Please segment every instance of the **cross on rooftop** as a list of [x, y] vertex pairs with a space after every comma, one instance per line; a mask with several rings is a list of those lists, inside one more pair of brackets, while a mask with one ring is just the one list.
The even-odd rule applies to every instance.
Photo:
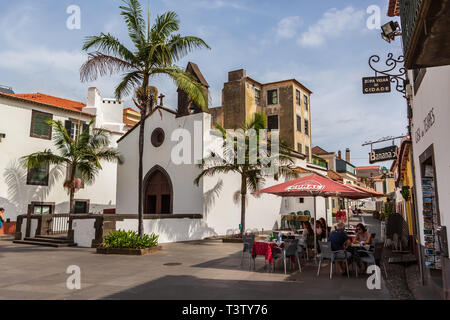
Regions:
[[165, 106], [163, 104], [163, 100], [165, 97], [166, 96], [162, 94], [158, 97], [160, 100], [160, 106]]

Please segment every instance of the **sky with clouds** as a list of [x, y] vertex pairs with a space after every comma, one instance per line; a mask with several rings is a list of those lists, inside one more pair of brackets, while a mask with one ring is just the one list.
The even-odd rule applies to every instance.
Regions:
[[[374, 5], [380, 7], [382, 24], [390, 20], [386, 15], [388, 0], [277, 0], [150, 0], [152, 18], [168, 10], [176, 11], [180, 17], [182, 34], [202, 37], [213, 49], [194, 52], [176, 64], [184, 67], [189, 60], [197, 63], [211, 87], [212, 106], [221, 106], [221, 92], [229, 71], [244, 68], [249, 76], [261, 82], [268, 82], [296, 78], [314, 92], [311, 101], [313, 146], [318, 145], [328, 151], [352, 149], [352, 162], [356, 165], [367, 165], [369, 148], [360, 146], [366, 141], [388, 136], [407, 134], [406, 105], [400, 93], [395, 92], [377, 95], [362, 95], [361, 78], [374, 75], [367, 63], [371, 54], [377, 54], [384, 58], [390, 51], [396, 56], [401, 54], [400, 38], [390, 44], [381, 39], [379, 30], [370, 30], [365, 22], [370, 18], [366, 8]], [[88, 87], [97, 86], [104, 97], [111, 97], [120, 77], [106, 77], [91, 83], [80, 83], [79, 69], [87, 56], [81, 49], [84, 37], [109, 31], [128, 45], [127, 31], [120, 15], [120, 0], [16, 0], [2, 3], [0, 20], [0, 84], [13, 87], [16, 93], [40, 92], [85, 102]], [[153, 82], [166, 96], [165, 105], [176, 108], [176, 88], [165, 78], [156, 78]], [[66, 27], [67, 9], [71, 5], [78, 5], [81, 9], [81, 30], [70, 30]], [[142, 0], [143, 5], [147, 8], [147, 0]], [[127, 106], [131, 106], [130, 99], [126, 99]], [[391, 163], [380, 163], [387, 166]]]

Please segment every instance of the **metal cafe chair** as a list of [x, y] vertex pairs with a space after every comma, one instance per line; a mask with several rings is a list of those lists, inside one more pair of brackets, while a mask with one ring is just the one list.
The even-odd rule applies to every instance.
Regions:
[[251, 260], [253, 260], [254, 267], [255, 269], [255, 260], [252, 256], [252, 252], [253, 246], [255, 239], [255, 235], [253, 234], [251, 235], [244, 235], [243, 240], [243, 247], [241, 259], [241, 267], [243, 266], [244, 256], [246, 254], [248, 255], [249, 267], [249, 271], [251, 268]]
[[349, 279], [349, 273], [348, 262], [349, 254], [345, 250], [333, 251], [331, 249], [331, 242], [319, 242], [320, 248], [321, 250], [319, 264], [317, 274], [318, 277], [320, 274], [320, 270], [322, 261], [325, 260], [329, 260], [330, 262], [330, 279], [332, 279], [333, 269], [333, 264], [336, 262], [344, 262], [345, 260], [346, 265], [347, 275]]
[[285, 242], [285, 247], [283, 248], [277, 246], [273, 246], [272, 249], [272, 254], [274, 261], [272, 267], [273, 272], [275, 269], [275, 265], [277, 260], [283, 259], [284, 263], [284, 271], [287, 275], [286, 260], [288, 258], [292, 258], [293, 256], [296, 260], [299, 268], [300, 273], [301, 271], [302, 273], [300, 261], [298, 253], [298, 239], [296, 239], [289, 242]]

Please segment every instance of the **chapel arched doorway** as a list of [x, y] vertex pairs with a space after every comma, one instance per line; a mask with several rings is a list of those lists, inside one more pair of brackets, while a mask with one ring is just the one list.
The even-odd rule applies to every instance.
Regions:
[[152, 169], [151, 169], [144, 180], [145, 185], [144, 194], [144, 214], [173, 214], [173, 189], [171, 180], [169, 175], [161, 166], [156, 166]]

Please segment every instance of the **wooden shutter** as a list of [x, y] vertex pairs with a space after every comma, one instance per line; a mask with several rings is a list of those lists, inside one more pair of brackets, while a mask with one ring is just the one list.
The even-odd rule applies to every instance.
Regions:
[[51, 125], [50, 125], [45, 121], [52, 119], [52, 114], [45, 113], [33, 110], [32, 112], [32, 116], [31, 129], [30, 136], [38, 138], [49, 139], [51, 139]]

